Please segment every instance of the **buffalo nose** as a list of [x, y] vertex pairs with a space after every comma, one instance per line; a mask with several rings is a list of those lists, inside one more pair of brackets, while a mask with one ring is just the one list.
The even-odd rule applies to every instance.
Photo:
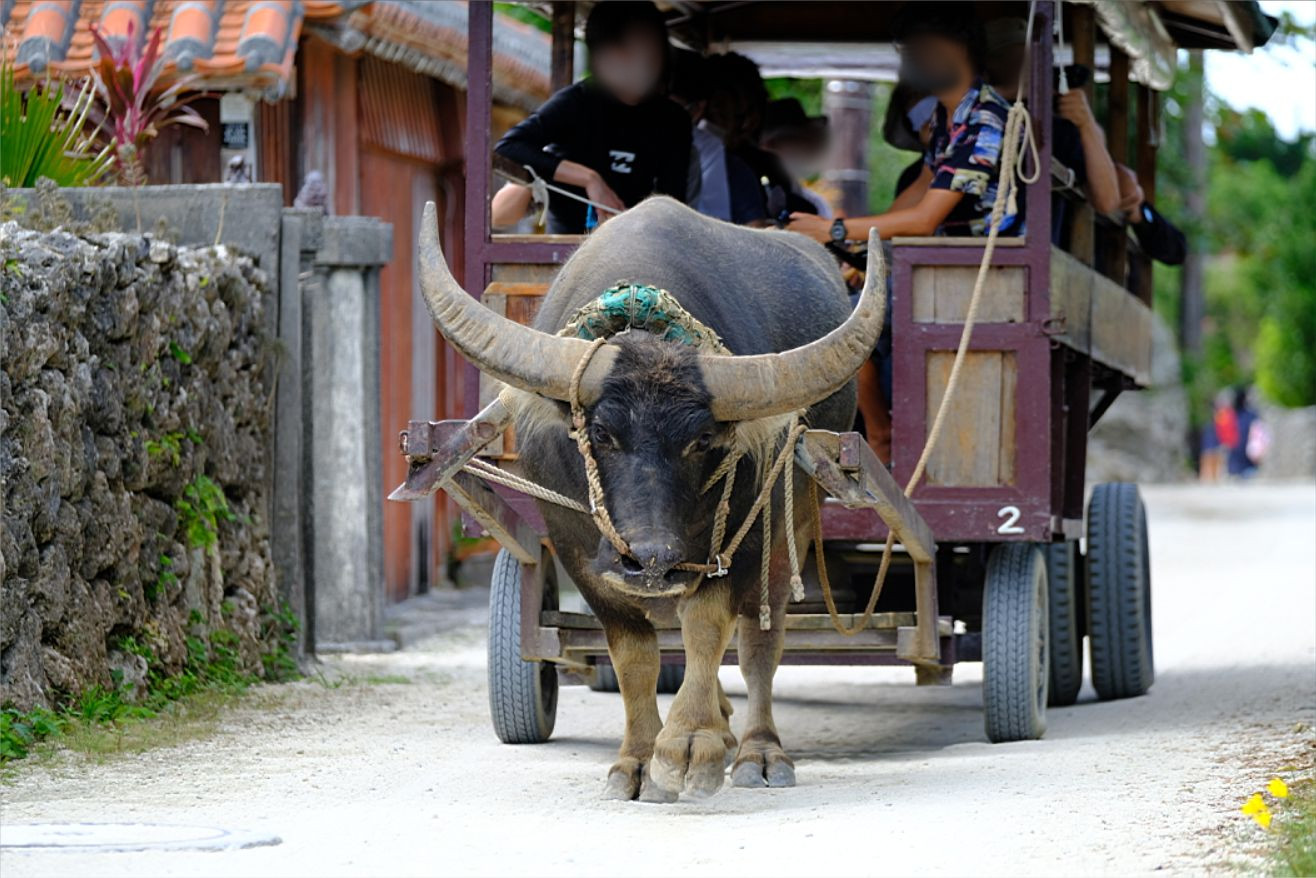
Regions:
[[650, 542], [634, 542], [630, 545], [631, 553], [640, 566], [643, 573], [647, 578], [656, 579], [662, 577], [676, 565], [682, 561], [684, 553], [682, 548], [667, 541], [654, 541]]

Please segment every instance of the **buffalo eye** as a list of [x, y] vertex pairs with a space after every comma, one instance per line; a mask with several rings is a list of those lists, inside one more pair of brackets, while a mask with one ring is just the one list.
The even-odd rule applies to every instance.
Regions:
[[615, 443], [612, 435], [604, 426], [597, 424], [593, 424], [590, 428], [590, 442], [597, 448], [606, 450], [614, 447]]
[[712, 432], [705, 432], [698, 437], [693, 444], [694, 451], [702, 452], [707, 452], [712, 446], [714, 438]]

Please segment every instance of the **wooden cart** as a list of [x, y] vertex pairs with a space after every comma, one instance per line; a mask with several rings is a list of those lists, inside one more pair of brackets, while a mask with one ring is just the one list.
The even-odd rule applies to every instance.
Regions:
[[[889, 528], [896, 533], [897, 553], [877, 610], [864, 630], [850, 638], [835, 630], [821, 601], [815, 557], [805, 565], [806, 600], [787, 607], [784, 664], [912, 664], [919, 684], [949, 683], [956, 662], [983, 661], [987, 735], [993, 742], [1041, 736], [1047, 704], [1072, 704], [1082, 682], [1084, 636], [1090, 641], [1092, 683], [1102, 699], [1141, 695], [1153, 681], [1146, 516], [1134, 484], [1096, 485], [1084, 509], [1086, 436], [1119, 393], [1148, 384], [1151, 362], [1150, 263], [1118, 221], [1098, 216], [1066, 187], [1067, 171], [1051, 160], [1054, 3], [1038, 2], [1031, 46], [1028, 94], [1041, 167], [1051, 169], [1052, 183], [1027, 186], [1028, 237], [999, 240], [955, 403], [921, 485], [909, 501], [898, 488], [909, 479], [941, 399], [982, 254], [983, 240], [934, 238], [893, 241], [894, 461], [888, 473], [857, 434], [810, 431], [796, 447], [796, 463], [824, 488], [825, 563], [846, 623], [852, 625], [867, 602]], [[490, 627], [490, 686], [495, 728], [504, 742], [542, 742], [552, 731], [559, 681], [615, 687], [602, 630], [591, 614], [559, 610], [557, 576], [542, 521], [529, 498], [477, 480], [461, 469], [476, 454], [495, 462], [512, 456], [502, 442], [509, 414], [486, 393], [481, 410], [468, 420], [411, 423], [401, 438], [410, 473], [391, 499], [419, 501], [441, 488], [464, 509], [470, 522], [503, 545], [493, 574]], [[464, 285], [505, 316], [527, 322], [577, 238], [490, 235], [487, 206], [495, 181], [487, 162], [468, 168]], [[891, 7], [828, 3], [751, 3], [671, 3], [673, 24], [687, 40], [705, 44], [727, 41], [883, 42]], [[1109, 46], [1108, 134], [1114, 159], [1136, 166], [1144, 190], [1153, 198], [1158, 102], [1154, 90], [1129, 83], [1129, 58], [1113, 42]], [[488, 4], [470, 4], [469, 156], [489, 155], [492, 11]], [[1063, 9], [1075, 59], [1093, 67], [1099, 34], [1091, 5]], [[553, 3], [555, 80], [570, 82], [572, 3]], [[1234, 24], [1170, 28], [1183, 45], [1235, 45]], [[679, 685], [682, 657], [679, 629], [658, 632], [665, 666], [661, 687]], [[1053, 208], [1073, 212], [1071, 253], [1055, 248], [1049, 238]], [[1027, 15], [1027, 4], [995, 3], [992, 15]], [[479, 373], [468, 373], [467, 399], [479, 395]], [[1131, 115], [1135, 120], [1136, 156], [1126, 155]], [[1138, 288], [1125, 289], [1132, 264]]]

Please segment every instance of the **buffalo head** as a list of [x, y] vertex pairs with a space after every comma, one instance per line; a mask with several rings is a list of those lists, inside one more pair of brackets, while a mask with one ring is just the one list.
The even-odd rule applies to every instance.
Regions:
[[[846, 320], [818, 340], [784, 352], [740, 356], [711, 354], [635, 331], [618, 337], [595, 352], [580, 382], [579, 393], [610, 516], [631, 550], [630, 558], [620, 554], [603, 538], [593, 566], [607, 582], [625, 591], [648, 596], [681, 592], [694, 575], [676, 568], [681, 561], [708, 561], [708, 536], [719, 493], [715, 487], [701, 500], [701, 488], [735, 442], [772, 440], [786, 418], [833, 394], [850, 380], [876, 344], [885, 316], [885, 280], [881, 249], [874, 234], [869, 239], [870, 270], [859, 303]], [[569, 401], [572, 374], [591, 344], [581, 339], [552, 335], [501, 317], [468, 295], [452, 276], [439, 247], [434, 204], [427, 204], [420, 234], [421, 289], [431, 314], [442, 336], [483, 372], [513, 387], [550, 400]]]

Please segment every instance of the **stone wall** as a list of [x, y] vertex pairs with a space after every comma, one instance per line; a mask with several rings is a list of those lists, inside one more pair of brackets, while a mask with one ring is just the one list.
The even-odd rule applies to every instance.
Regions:
[[92, 686], [111, 687], [115, 667], [129, 678], [142, 671], [140, 659], [117, 648], [130, 636], [151, 648], [164, 670], [180, 669], [186, 658], [186, 638], [225, 629], [234, 633], [244, 669], [258, 674], [278, 635], [268, 616], [279, 604], [272, 567], [269, 534], [273, 346], [263, 305], [268, 279], [249, 259], [226, 247], [183, 247], [133, 234], [75, 235], [26, 231], [11, 223], [0, 226], [0, 473], [4, 495], [0, 597], [0, 704], [44, 705]]
[[1122, 393], [1089, 434], [1086, 479], [1088, 485], [1117, 481], [1150, 483], [1182, 481], [1190, 475], [1187, 447], [1189, 423], [1188, 397], [1182, 382], [1180, 359], [1173, 333], [1160, 315], [1153, 315], [1152, 385], [1143, 391]]

